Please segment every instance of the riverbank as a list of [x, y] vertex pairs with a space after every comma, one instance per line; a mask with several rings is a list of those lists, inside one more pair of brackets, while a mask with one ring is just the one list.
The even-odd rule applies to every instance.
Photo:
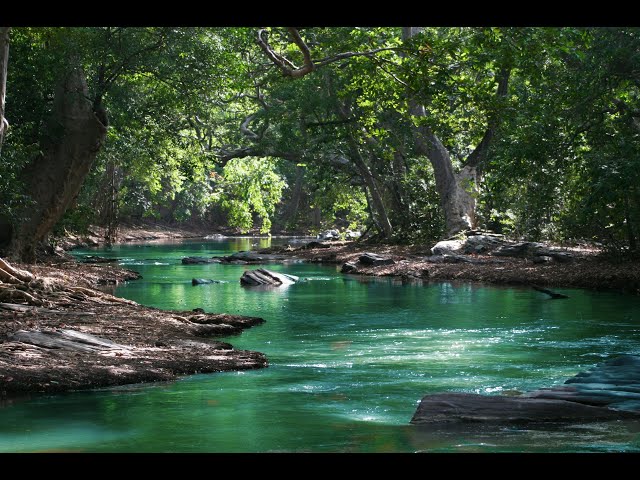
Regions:
[[[146, 307], [110, 295], [101, 290], [105, 286], [138, 279], [138, 273], [107, 263], [79, 263], [67, 253], [59, 250], [57, 255], [43, 258], [35, 265], [12, 265], [33, 275], [13, 288], [16, 299], [1, 298], [0, 311], [0, 397], [34, 392], [53, 393], [144, 382], [173, 380], [179, 376], [199, 373], [260, 368], [268, 366], [268, 360], [259, 352], [235, 350], [232, 345], [215, 341], [214, 337], [240, 333], [244, 329], [262, 323], [263, 319], [197, 311], [175, 312]], [[497, 257], [489, 254], [433, 255], [432, 245], [401, 246], [368, 244], [351, 241], [324, 241], [270, 248], [262, 252], [278, 253], [315, 263], [357, 265], [356, 274], [366, 277], [391, 277], [400, 282], [428, 282], [456, 281], [555, 288], [582, 288], [640, 294], [640, 265], [638, 261], [616, 262], [596, 250], [585, 248], [565, 248], [562, 253], [570, 259], [564, 262], [551, 261], [535, 262], [531, 258]], [[121, 228], [121, 242], [200, 238], [217, 232], [160, 227], [147, 224]], [[365, 252], [374, 253], [388, 260], [378, 265], [368, 265], [358, 261]], [[82, 339], [66, 336], [69, 330], [89, 337]], [[34, 336], [28, 332], [41, 332], [45, 337]], [[78, 237], [67, 239], [71, 245]]]
[[[596, 290], [613, 290], [626, 293], [640, 295], [640, 260], [618, 260], [605, 256], [600, 251], [588, 248], [568, 247], [560, 249], [567, 258], [566, 262], [548, 261], [537, 263], [533, 258], [499, 257], [488, 254], [451, 255], [432, 255], [432, 245], [370, 245], [353, 242], [322, 242], [311, 248], [271, 248], [263, 251], [290, 255], [310, 262], [341, 265], [348, 263], [357, 265], [356, 273], [363, 276], [392, 277], [404, 282], [436, 282], [449, 281], [478, 282], [499, 285], [554, 287], [559, 288], [582, 288]], [[370, 265], [358, 263], [358, 258], [366, 252], [373, 253], [394, 261], [388, 264]]]
[[30, 265], [10, 264], [24, 281], [15, 284], [15, 298], [8, 298], [8, 289], [4, 289], [0, 312], [0, 399], [33, 393], [55, 393], [146, 382], [175, 380], [181, 375], [262, 368], [268, 365], [266, 357], [260, 352], [237, 350], [230, 344], [213, 340], [217, 336], [229, 336], [264, 322], [261, 318], [194, 311], [163, 311], [118, 298], [99, 290], [100, 285], [115, 284], [140, 278], [136, 272], [104, 264], [86, 264], [61, 258], [48, 260], [47, 264]]
[[[359, 256], [368, 251], [395, 260], [391, 265], [359, 265], [358, 274], [366, 276], [390, 276], [402, 281], [454, 281], [477, 282], [501, 285], [531, 285], [561, 288], [584, 288], [594, 290], [611, 290], [640, 295], [640, 259], [617, 259], [606, 255], [595, 247], [555, 247], [565, 253], [570, 261], [566, 262], [553, 261], [537, 263], [532, 258], [498, 257], [488, 254], [456, 255], [460, 258], [435, 259], [430, 249], [435, 245], [400, 245], [370, 244], [353, 241], [321, 241], [315, 246], [295, 244], [285, 247], [276, 247], [264, 250], [265, 253], [278, 253], [315, 263], [343, 265], [348, 262], [356, 262]], [[202, 238], [208, 235], [238, 235], [235, 231], [212, 231], [204, 227], [183, 228], [150, 223], [123, 225], [119, 228], [119, 243], [141, 242], [159, 240], [177, 240], [189, 238]], [[68, 236], [59, 243], [67, 250], [79, 247], [104, 245], [103, 230], [97, 227], [91, 229], [95, 236]]]

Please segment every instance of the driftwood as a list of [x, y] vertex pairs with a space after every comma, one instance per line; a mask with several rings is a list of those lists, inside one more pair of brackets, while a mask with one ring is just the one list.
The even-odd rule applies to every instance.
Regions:
[[0, 303], [0, 309], [19, 312], [23, 312], [32, 311], [38, 313], [43, 313], [61, 315], [86, 316], [92, 316], [96, 314], [92, 312], [63, 311], [49, 309], [40, 307], [32, 306], [22, 304], [4, 303]]
[[32, 331], [20, 330], [8, 336], [10, 340], [34, 345], [45, 348], [58, 349], [75, 350], [90, 353], [116, 349], [119, 350], [127, 350], [129, 347], [115, 343], [109, 340], [72, 330], [64, 329], [60, 330], [45, 332], [36, 330]]

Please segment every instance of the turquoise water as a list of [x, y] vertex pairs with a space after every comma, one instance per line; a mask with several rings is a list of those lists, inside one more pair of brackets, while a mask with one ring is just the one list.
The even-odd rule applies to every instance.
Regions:
[[[407, 286], [391, 279], [370, 279], [340, 274], [337, 267], [295, 263], [266, 267], [299, 276], [300, 282], [285, 288], [265, 290], [242, 287], [238, 281], [243, 271], [256, 266], [208, 264], [181, 265], [183, 256], [212, 256], [267, 246], [271, 241], [243, 238], [116, 246], [111, 251], [89, 250], [75, 252], [79, 257], [95, 254], [120, 258], [120, 264], [140, 272], [144, 278], [118, 287], [115, 294], [144, 304], [169, 309], [203, 308], [209, 312], [224, 312], [263, 317], [266, 323], [224, 340], [239, 348], [265, 352], [271, 365], [262, 370], [188, 376], [175, 382], [45, 396], [5, 404], [0, 410], [0, 452], [65, 451], [104, 452], [624, 452], [640, 452], [640, 422], [624, 421], [541, 428], [487, 427], [463, 427], [433, 430], [408, 424], [423, 395], [443, 391], [474, 392], [492, 395], [552, 386], [614, 354], [640, 353], [640, 300], [637, 296], [569, 289], [556, 289], [570, 296], [569, 300], [548, 300], [546, 295], [529, 289], [449, 283]], [[193, 277], [216, 279], [224, 283], [191, 286]]]

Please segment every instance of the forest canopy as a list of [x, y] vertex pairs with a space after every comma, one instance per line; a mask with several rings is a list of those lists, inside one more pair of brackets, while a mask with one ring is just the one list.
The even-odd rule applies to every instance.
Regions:
[[640, 235], [640, 28], [600, 27], [82, 27], [0, 27], [0, 245], [14, 258], [32, 262], [36, 247], [56, 233], [102, 224], [114, 235], [120, 222], [144, 219], [236, 228], [238, 232], [278, 232], [315, 233], [324, 229], [359, 230], [378, 240], [409, 243], [429, 242], [480, 227], [517, 238], [562, 242], [595, 242], [616, 253], [638, 254]]

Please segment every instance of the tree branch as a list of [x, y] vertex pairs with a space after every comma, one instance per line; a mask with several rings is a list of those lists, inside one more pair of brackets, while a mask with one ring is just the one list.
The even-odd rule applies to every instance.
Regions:
[[[463, 165], [463, 166], [478, 167], [483, 163], [486, 158], [490, 146], [500, 121], [500, 115], [493, 113], [489, 119], [488, 123], [488, 127], [482, 139], [471, 154], [467, 158]], [[508, 84], [512, 68], [506, 67], [501, 70], [496, 93], [496, 98], [501, 99], [506, 98], [508, 91]]]
[[258, 113], [254, 113], [247, 116], [240, 126], [240, 129], [243, 134], [244, 135], [251, 140], [256, 141], [260, 140], [260, 136], [251, 130], [249, 128], [249, 124], [254, 120]]
[[257, 43], [267, 56], [275, 65], [281, 69], [284, 75], [294, 78], [300, 78], [314, 71], [318, 68], [335, 62], [353, 57], [360, 56], [370, 57], [382, 51], [398, 50], [398, 47], [387, 47], [361, 52], [345, 52], [316, 61], [312, 60], [310, 49], [299, 33], [299, 29], [294, 27], [286, 27], [295, 44], [303, 55], [304, 63], [303, 67], [298, 67], [286, 58], [274, 51], [268, 42], [266, 29], [259, 29], [257, 36]]

